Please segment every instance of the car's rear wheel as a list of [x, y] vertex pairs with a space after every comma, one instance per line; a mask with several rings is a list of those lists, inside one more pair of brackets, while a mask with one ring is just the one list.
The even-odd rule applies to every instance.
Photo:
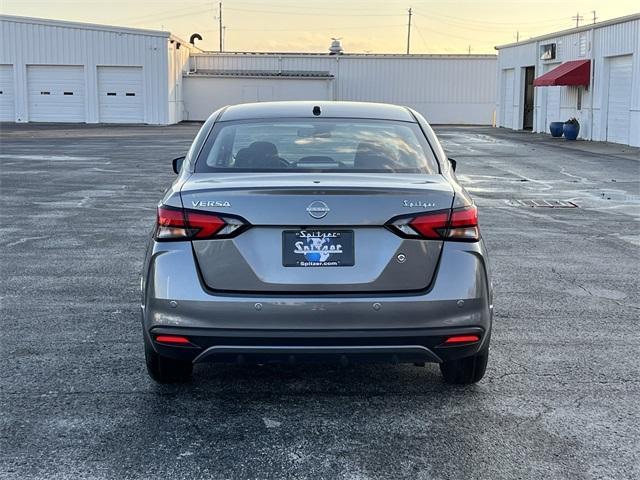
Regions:
[[445, 382], [451, 384], [470, 384], [475, 383], [482, 379], [485, 373], [489, 356], [489, 348], [473, 356], [463, 358], [440, 363], [440, 369]]
[[148, 345], [145, 344], [145, 354], [147, 370], [150, 377], [159, 383], [180, 383], [188, 381], [191, 377], [193, 366], [191, 362], [177, 360], [161, 356]]

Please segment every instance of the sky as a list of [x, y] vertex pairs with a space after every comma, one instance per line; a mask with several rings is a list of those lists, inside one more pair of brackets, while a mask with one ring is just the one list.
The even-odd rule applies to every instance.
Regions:
[[[224, 50], [233, 51], [327, 52], [333, 36], [341, 39], [345, 53], [406, 53], [408, 9], [412, 8], [410, 52], [417, 53], [495, 53], [493, 46], [552, 32], [575, 27], [575, 14], [582, 15], [581, 25], [592, 22], [594, 10], [598, 21], [640, 12], [640, 2], [636, 0], [457, 0], [223, 0]], [[76, 21], [169, 31], [186, 40], [197, 31], [204, 39], [196, 45], [205, 50], [219, 50], [218, 0], [0, 0], [0, 11], [5, 14]]]

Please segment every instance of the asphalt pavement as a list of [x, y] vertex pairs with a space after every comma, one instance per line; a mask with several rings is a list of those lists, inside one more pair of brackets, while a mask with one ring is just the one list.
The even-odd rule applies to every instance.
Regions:
[[407, 478], [412, 479], [640, 479], [640, 150], [611, 144], [566, 141], [541, 135], [481, 127], [442, 127], [436, 128], [449, 154], [458, 161], [458, 175], [479, 204], [481, 229], [490, 251], [495, 289], [495, 319], [490, 361], [486, 377], [477, 385], [460, 387], [443, 385], [437, 365], [277, 366], [197, 365], [192, 384], [159, 387], [145, 372], [139, 316], [139, 276], [146, 240], [154, 222], [155, 205], [173, 178], [170, 159], [185, 152], [199, 126], [191, 123], [168, 127], [124, 127], [3, 124], [0, 130], [0, 363], [0, 479], [284, 478], [307, 479]]

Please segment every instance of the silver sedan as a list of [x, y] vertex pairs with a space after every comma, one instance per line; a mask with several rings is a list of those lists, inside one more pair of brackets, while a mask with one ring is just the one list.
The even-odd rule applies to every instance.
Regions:
[[406, 107], [369, 103], [335, 102], [274, 102], [231, 106], [213, 113], [202, 127], [185, 157], [175, 158], [173, 166], [178, 176], [158, 205], [156, 225], [149, 243], [142, 275], [142, 323], [148, 372], [159, 383], [189, 380], [193, 364], [201, 362], [354, 362], [439, 363], [446, 383], [474, 383], [483, 377], [488, 359], [493, 307], [487, 255], [479, 230], [476, 205], [455, 178], [455, 161], [448, 159], [430, 126], [420, 114]]

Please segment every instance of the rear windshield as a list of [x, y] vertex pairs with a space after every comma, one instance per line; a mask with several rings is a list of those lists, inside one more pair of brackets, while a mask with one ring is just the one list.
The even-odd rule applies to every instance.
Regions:
[[220, 122], [215, 125], [195, 164], [195, 172], [243, 171], [256, 172], [272, 171], [283, 172], [369, 172], [392, 173], [438, 173], [438, 165], [433, 153], [421, 129], [415, 123], [380, 120], [338, 119], [276, 119], [250, 121]]

